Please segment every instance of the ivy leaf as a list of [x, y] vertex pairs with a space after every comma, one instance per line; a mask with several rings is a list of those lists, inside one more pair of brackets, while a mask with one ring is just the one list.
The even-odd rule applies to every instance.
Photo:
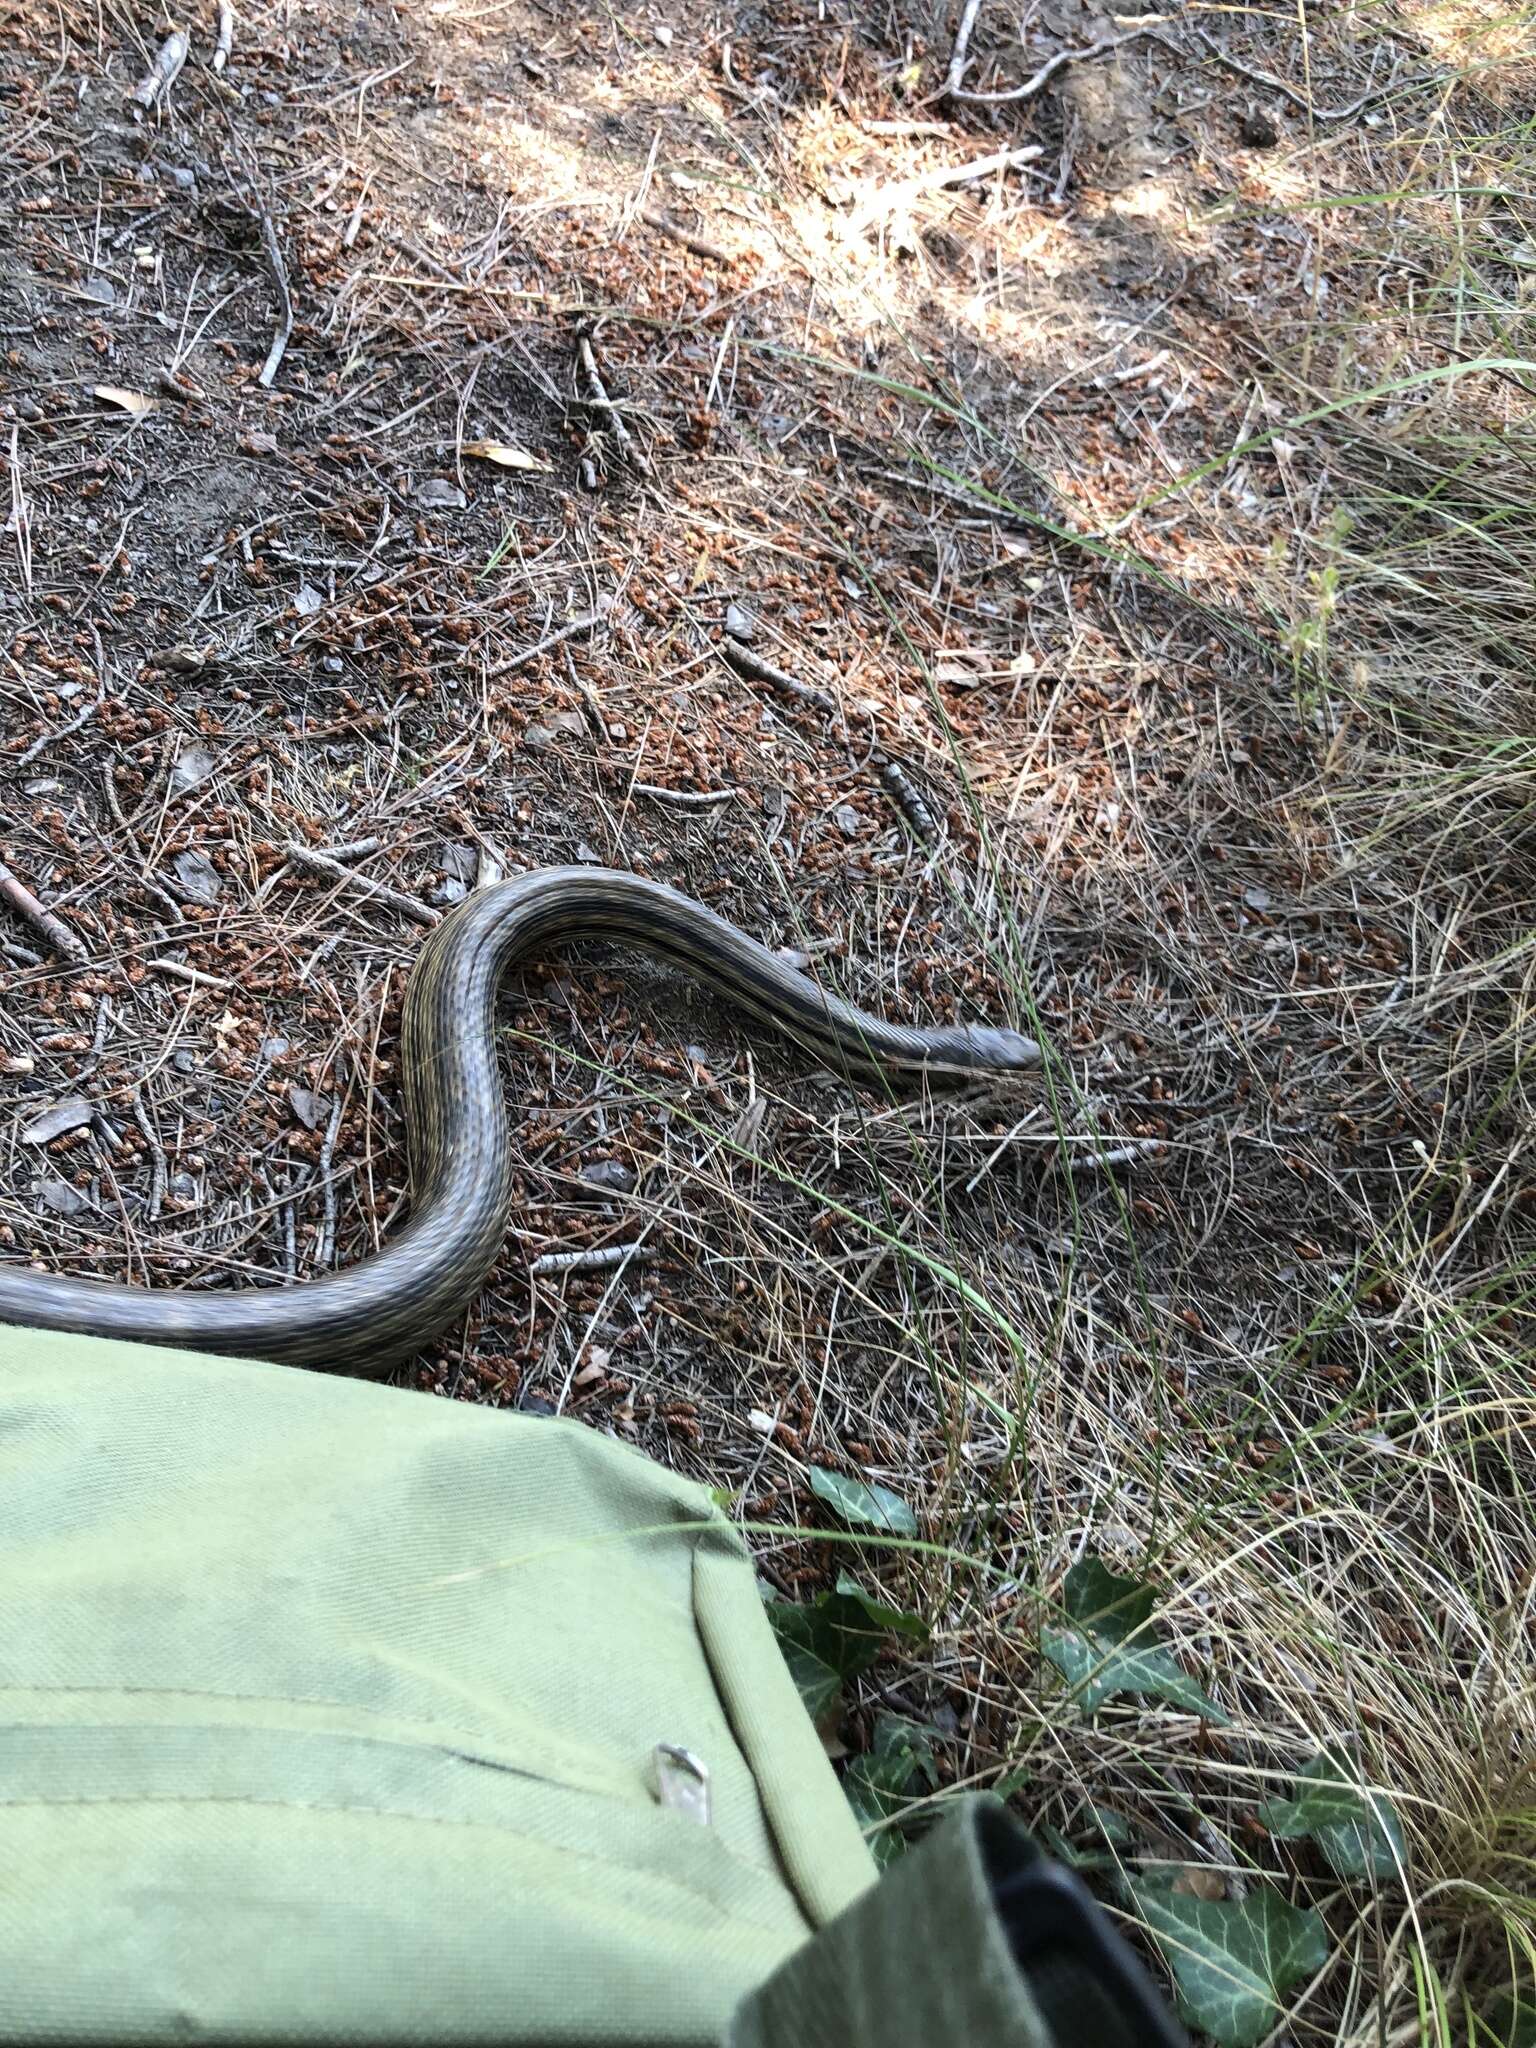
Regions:
[[929, 1730], [898, 1716], [883, 1713], [877, 1717], [871, 1749], [851, 1762], [842, 1779], [846, 1798], [866, 1837], [872, 1856], [882, 1870], [906, 1851], [908, 1843], [896, 1820], [910, 1798], [925, 1783], [931, 1789], [938, 1783]]
[[839, 1573], [834, 1592], [823, 1592], [811, 1603], [768, 1601], [765, 1609], [808, 1713], [820, 1728], [840, 1703], [842, 1681], [861, 1675], [873, 1665], [893, 1633], [920, 1640], [928, 1633], [920, 1617], [886, 1604], [864, 1590], [847, 1573]]
[[779, 1638], [780, 1648], [808, 1715], [820, 1731], [840, 1706], [842, 1682], [839, 1673], [803, 1644], [787, 1639], [781, 1634]]
[[917, 1520], [911, 1507], [896, 1494], [883, 1486], [852, 1479], [824, 1468], [810, 1467], [809, 1478], [813, 1492], [849, 1526], [868, 1526], [901, 1537], [915, 1537], [919, 1534]]
[[1402, 1872], [1407, 1848], [1397, 1814], [1388, 1796], [1365, 1785], [1358, 1762], [1346, 1752], [1338, 1749], [1321, 1751], [1298, 1775], [1295, 1798], [1269, 1801], [1258, 1815], [1271, 1834], [1284, 1839], [1315, 1838], [1336, 1874], [1345, 1878], [1394, 1878]]
[[1087, 1714], [1121, 1692], [1162, 1700], [1220, 1724], [1228, 1718], [1158, 1642], [1150, 1626], [1156, 1591], [1145, 1583], [1113, 1573], [1097, 1559], [1087, 1558], [1070, 1568], [1063, 1586], [1063, 1602], [1072, 1628], [1048, 1627], [1041, 1631], [1041, 1652], [1063, 1675]]
[[1112, 1571], [1097, 1557], [1085, 1557], [1069, 1569], [1063, 1587], [1063, 1603], [1070, 1618], [1118, 1641], [1144, 1628], [1150, 1620], [1155, 1604], [1155, 1590], [1144, 1582]]
[[1181, 2016], [1226, 2048], [1248, 2048], [1276, 2026], [1284, 1992], [1322, 1967], [1330, 1950], [1325, 1924], [1315, 1910], [1293, 1907], [1273, 1887], [1259, 1887], [1242, 1901], [1211, 1901], [1146, 1882], [1127, 1886], [1134, 1905], [1161, 1948], [1176, 1981]]
[[1480, 2048], [1487, 2041], [1487, 2048], [1536, 2048], [1536, 1998], [1528, 1987], [1502, 1990], [1493, 2000], [1473, 2035]]
[[[868, 1593], [846, 1572], [839, 1572], [833, 1596], [826, 1596], [830, 1610], [833, 1601], [850, 1602], [868, 1624], [881, 1632], [903, 1634], [916, 1639], [926, 1639], [928, 1627], [917, 1614], [891, 1606]], [[838, 1625], [854, 1631], [858, 1625], [843, 1606], [836, 1609]]]

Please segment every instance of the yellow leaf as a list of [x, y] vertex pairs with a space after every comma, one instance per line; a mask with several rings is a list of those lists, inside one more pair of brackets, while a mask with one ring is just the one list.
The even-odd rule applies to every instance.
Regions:
[[463, 450], [464, 455], [491, 462], [501, 467], [527, 472], [552, 473], [552, 466], [548, 461], [513, 446], [490, 440], [478, 440], [464, 443]]
[[98, 400], [122, 409], [137, 418], [143, 417], [157, 408], [159, 401], [154, 397], [134, 390], [106, 385], [98, 385], [93, 388], [93, 394]]

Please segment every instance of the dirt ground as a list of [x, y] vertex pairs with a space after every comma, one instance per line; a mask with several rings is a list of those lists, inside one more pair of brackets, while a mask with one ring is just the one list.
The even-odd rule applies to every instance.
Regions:
[[[406, 1209], [397, 1032], [403, 984], [425, 927], [480, 880], [548, 863], [595, 862], [667, 879], [892, 1017], [1009, 1021], [1055, 1048], [1045, 1078], [913, 1101], [861, 1097], [651, 967], [609, 954], [538, 965], [508, 1000], [508, 1086], [522, 1181], [507, 1252], [479, 1302], [403, 1377], [445, 1395], [575, 1414], [710, 1479], [754, 1522], [816, 1523], [809, 1464], [893, 1485], [963, 1549], [981, 1539], [970, 1479], [1005, 1468], [1019, 1571], [1049, 1579], [1089, 1524], [1142, 1529], [1165, 1454], [1239, 1482], [1250, 1530], [1304, 1524], [1313, 1503], [1284, 1446], [1315, 1431], [1343, 1437], [1370, 1513], [1384, 1381], [1351, 1407], [1366, 1359], [1393, 1352], [1404, 1288], [1376, 1255], [1382, 1223], [1412, 1186], [1427, 1243], [1477, 1279], [1525, 1254], [1531, 1190], [1498, 1165], [1524, 1112], [1474, 1055], [1502, 1031], [1470, 980], [1485, 934], [1510, 928], [1513, 878], [1460, 889], [1439, 835], [1404, 854], [1350, 830], [1342, 784], [1377, 742], [1364, 711], [1304, 679], [1291, 599], [1334, 486], [1321, 436], [1281, 434], [1264, 344], [1352, 286], [1347, 260], [1299, 210], [1295, 147], [1315, 133], [1282, 29], [1053, 12], [1030, 28], [1030, 60], [1114, 41], [1011, 105], [945, 96], [957, 18], [811, 3], [573, 10], [524, 1], [241, 5], [227, 68], [214, 71], [212, 0], [163, 104], [129, 102], [167, 28], [147, 6], [0, 7], [6, 232], [0, 416], [10, 475], [0, 671], [0, 861], [67, 927], [79, 959], [0, 904], [0, 1246], [52, 1269], [188, 1287], [266, 1286], [367, 1255]], [[1013, 1759], [1032, 1684], [980, 1655], [958, 1610], [942, 1655], [883, 1694], [952, 1733], [945, 1776], [988, 1783]], [[779, 1591], [826, 1582], [825, 1551], [789, 1538], [762, 1553]], [[969, 86], [1018, 80], [1002, 23], [977, 30]], [[1421, 1641], [1423, 1602], [1380, 1586], [1381, 1630]], [[1034, 1460], [999, 1423], [1026, 1362]], [[529, 1274], [541, 1256], [620, 1247], [622, 1264]], [[1375, 88], [1325, 61], [1314, 103]], [[1486, 682], [1472, 647], [1449, 688], [1469, 702]], [[1398, 1391], [1409, 1406], [1423, 1356], [1403, 1347]]]

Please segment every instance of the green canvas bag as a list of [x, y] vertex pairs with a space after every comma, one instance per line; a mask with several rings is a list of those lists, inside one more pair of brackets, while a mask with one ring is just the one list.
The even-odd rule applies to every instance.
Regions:
[[[1049, 2043], [1059, 1956], [1047, 1938], [1034, 1969], [995, 1897], [1030, 1861], [1000, 1810], [972, 1803], [876, 1888], [874, 1868], [769, 1631], [745, 1547], [701, 1491], [591, 1430], [284, 1368], [0, 1328], [0, 2041], [109, 2042], [708, 2044], [771, 2048], [827, 2043]], [[1106, 2009], [1105, 2041], [1139, 2038]]]

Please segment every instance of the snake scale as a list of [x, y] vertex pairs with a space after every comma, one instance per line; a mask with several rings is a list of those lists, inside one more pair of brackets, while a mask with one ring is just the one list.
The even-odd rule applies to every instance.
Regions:
[[504, 1241], [514, 1174], [511, 1134], [496, 1057], [496, 1003], [500, 983], [513, 962], [556, 941], [602, 937], [640, 948], [680, 967], [759, 1020], [791, 1037], [839, 1072], [877, 1079], [903, 1070], [1009, 1072], [1036, 1065], [1038, 1046], [1013, 1031], [979, 1026], [919, 1029], [888, 1023], [834, 997], [720, 916], [668, 886], [620, 871], [552, 867], [488, 887], [467, 899], [432, 932], [417, 961], [404, 1000], [403, 1045], [412, 1204], [408, 1225], [381, 1250], [349, 1267], [303, 1283], [228, 1292], [145, 1288], [61, 1276], [0, 1262], [0, 1323], [82, 1333], [376, 1376], [422, 1347], [456, 1318], [491, 1268]]

